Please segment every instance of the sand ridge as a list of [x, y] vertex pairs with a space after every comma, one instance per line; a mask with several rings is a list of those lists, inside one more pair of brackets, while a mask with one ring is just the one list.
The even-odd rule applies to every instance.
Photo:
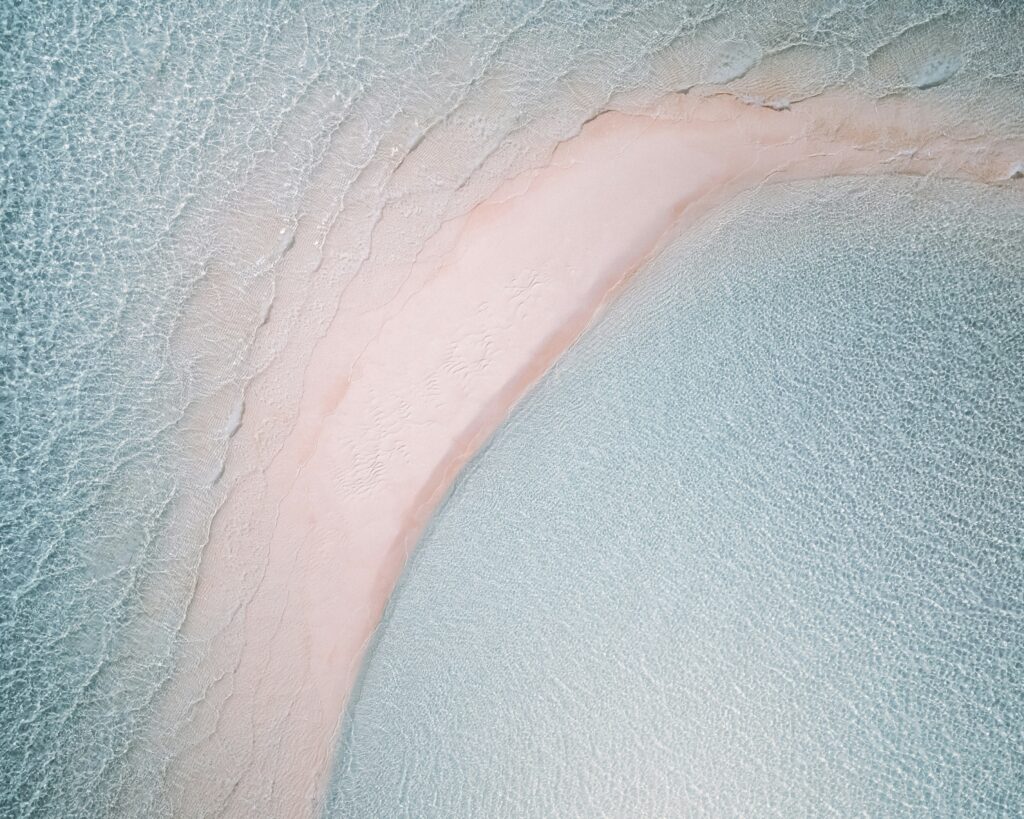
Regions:
[[[171, 724], [182, 724], [167, 773], [181, 815], [200, 814], [212, 804], [227, 816], [300, 816], [314, 813], [325, 786], [337, 731], [362, 658], [400, 572], [424, 525], [460, 470], [529, 388], [590, 324], [619, 289], [670, 239], [741, 191], [766, 183], [836, 175], [898, 173], [961, 177], [1003, 184], [1024, 153], [1020, 144], [943, 133], [941, 116], [905, 100], [869, 101], [832, 93], [780, 111], [721, 95], [670, 96], [646, 111], [603, 113], [555, 148], [546, 167], [525, 171], [467, 213], [443, 224], [401, 271], [387, 270], [401, 284], [395, 296], [381, 302], [373, 278], [394, 260], [378, 245], [359, 276], [344, 289], [331, 325], [304, 364], [301, 395], [282, 396], [269, 389], [249, 393], [230, 452], [232, 487], [214, 521], [183, 632], [184, 641], [202, 649], [170, 684]], [[253, 456], [262, 422], [279, 411], [282, 399], [297, 403], [296, 421], [281, 449], [265, 465]]]

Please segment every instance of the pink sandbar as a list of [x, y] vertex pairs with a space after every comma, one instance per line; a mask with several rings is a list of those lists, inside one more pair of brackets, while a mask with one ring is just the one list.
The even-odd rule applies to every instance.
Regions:
[[261, 422], [279, 409], [259, 394], [247, 396], [241, 428], [232, 445], [234, 484], [213, 525], [184, 631], [185, 639], [209, 646], [200, 660], [171, 683], [188, 707], [184, 744], [168, 769], [183, 816], [214, 804], [234, 816], [302, 816], [313, 812], [325, 786], [339, 723], [364, 651], [419, 532], [458, 472], [520, 398], [587, 326], [618, 288], [670, 238], [737, 192], [768, 182], [805, 177], [892, 172], [998, 179], [1017, 157], [1009, 150], [932, 136], [940, 131], [907, 105], [876, 106], [839, 97], [813, 100], [782, 112], [742, 103], [730, 97], [678, 96], [643, 114], [606, 113], [586, 125], [578, 136], [558, 146], [547, 166], [512, 179], [466, 215], [444, 225], [400, 276], [404, 281], [396, 296], [381, 307], [369, 296], [373, 282], [355, 280], [343, 293], [336, 317], [306, 365], [295, 424], [283, 447], [265, 468], [247, 467], [247, 451], [257, 446]]

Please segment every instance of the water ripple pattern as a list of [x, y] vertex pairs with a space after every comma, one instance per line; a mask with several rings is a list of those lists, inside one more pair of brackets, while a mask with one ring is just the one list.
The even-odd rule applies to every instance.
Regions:
[[[410, 253], [446, 219], [464, 212], [514, 173], [539, 163], [595, 114], [616, 104], [643, 105], [668, 92], [721, 91], [780, 109], [839, 85], [877, 98], [917, 93], [979, 135], [1024, 133], [1024, 11], [1011, 2], [761, 2], [654, 0], [424, 0], [420, 2], [151, 0], [136, 2], [0, 2], [0, 816], [164, 816], [172, 813], [165, 786], [172, 755], [159, 740], [182, 729], [159, 721], [168, 680], [191, 649], [180, 636], [212, 521], [233, 486], [225, 465], [251, 386], [283, 354], [302, 360], [373, 248], [390, 242]], [[896, 470], [908, 495], [851, 497], [841, 506], [743, 506], [753, 517], [728, 518], [728, 505], [717, 504], [718, 524], [757, 533], [778, 516], [816, 513], [824, 533], [862, 526], [870, 542], [904, 542], [912, 530], [941, 539], [981, 518], [994, 528], [1015, 490], [1014, 383], [999, 381], [982, 341], [1014, 302], [1008, 284], [985, 315], [975, 301], [961, 368], [982, 380], [971, 394], [957, 369], [913, 387], [892, 396], [876, 382], [877, 400], [907, 402], [833, 433], [853, 447], [865, 436], [936, 434], [939, 444], [880, 451], [881, 464], [840, 459], [830, 440], [745, 439], [717, 431], [725, 448], [778, 445], [737, 470], [732, 488], [758, 498], [785, 458], [802, 458], [814, 480], [791, 490], [811, 497], [831, 482], [843, 492], [845, 470]], [[884, 689], [926, 715], [940, 693], [966, 695], [956, 663], [974, 664], [1018, 610], [988, 585], [994, 564], [1013, 577], [1012, 531], [972, 529], [981, 547], [967, 555], [915, 545], [882, 551], [874, 563], [851, 548], [845, 571], [888, 571], [875, 595], [895, 594], [921, 618], [915, 628], [953, 630], [927, 643], [938, 651], [893, 665], [894, 644], [880, 643], [878, 659], [913, 676], [928, 662], [945, 687]], [[972, 708], [989, 707], [993, 749], [1020, 721], [1010, 689], [984, 676], [976, 700], [951, 698], [949, 722], [921, 721], [922, 741], [944, 742], [971, 724]], [[886, 377], [890, 342], [937, 357], [945, 313], [920, 333], [859, 341], [852, 371]], [[772, 348], [795, 359], [784, 371], [794, 412], [827, 412], [828, 402], [801, 404], [809, 390], [849, 391], [796, 346]], [[931, 585], [957, 571], [977, 585], [974, 608], [952, 620]], [[999, 790], [1020, 764], [1019, 748], [989, 771], [993, 809], [1018, 797]], [[384, 810], [359, 783], [342, 778], [337, 810]], [[561, 566], [539, 554], [510, 562], [505, 594], [526, 594], [531, 560]], [[270, 454], [284, 441], [295, 413], [281, 397], [281, 421], [260, 439]], [[723, 584], [783, 582], [716, 560]], [[413, 707], [397, 673], [390, 694], [367, 694], [355, 716], [357, 729], [375, 695]], [[878, 601], [876, 629], [896, 628], [910, 610]], [[296, 263], [292, 244], [300, 226], [313, 235], [317, 253]], [[737, 604], [700, 628], [727, 630], [749, 615]], [[399, 775], [389, 806], [414, 805], [415, 783]], [[792, 676], [776, 678], [762, 699], [807, 690]], [[923, 511], [914, 489], [938, 482], [942, 504]], [[652, 565], [639, 601], [657, 598], [666, 577]], [[403, 213], [401, 235], [379, 236], [381, 213]], [[635, 499], [633, 528], [641, 532], [659, 508]], [[871, 504], [892, 502], [891, 531], [878, 531]], [[981, 264], [966, 245], [955, 253], [1003, 283], [997, 262]], [[956, 413], [966, 439], [946, 439], [941, 412]], [[480, 645], [505, 646], [509, 633], [481, 625]], [[1006, 260], [1015, 237], [978, 233]], [[796, 600], [775, 629], [826, 629], [796, 620]], [[356, 746], [344, 756], [356, 772], [376, 754]], [[724, 699], [717, 704], [738, 725], [746, 700]], [[906, 745], [883, 743], [888, 729], [864, 715], [880, 733], [879, 752], [898, 755]], [[573, 486], [551, 486], [550, 502], [574, 487], [565, 463], [550, 468]], [[708, 354], [727, 357], [740, 338], [724, 334]], [[1000, 662], [1019, 671], [1019, 631]], [[867, 622], [838, 607], [823, 614], [870, 630]], [[710, 564], [683, 574], [694, 590], [707, 580]], [[981, 794], [980, 769], [969, 768], [964, 793]], [[736, 413], [764, 395], [732, 391]], [[731, 461], [723, 456], [703, 485], [707, 494]], [[737, 693], [754, 682], [732, 678], [713, 685]], [[468, 789], [453, 811], [500, 803], [474, 801]], [[824, 258], [818, 272], [828, 288], [840, 287]], [[394, 296], [398, 282], [376, 284], [382, 304]], [[985, 230], [965, 213], [959, 235]], [[304, 295], [283, 308], [278, 295], [289, 288]], [[394, 762], [408, 763], [393, 726]], [[675, 415], [659, 436], [688, 429]], [[621, 643], [643, 639], [619, 621]], [[695, 399], [686, 411], [704, 419], [709, 408]], [[936, 794], [954, 780], [936, 767]], [[833, 708], [851, 710], [837, 682]], [[448, 725], [453, 736], [465, 736], [471, 722]], [[551, 631], [539, 608], [532, 628]], [[593, 804], [619, 804], [597, 789]], [[850, 650], [869, 652], [868, 632]], [[891, 756], [898, 773], [915, 761]], [[518, 526], [515, 543], [537, 541]], [[909, 780], [896, 772], [890, 796]], [[766, 706], [757, 718], [782, 718]], [[511, 673], [501, 685], [525, 684]]]

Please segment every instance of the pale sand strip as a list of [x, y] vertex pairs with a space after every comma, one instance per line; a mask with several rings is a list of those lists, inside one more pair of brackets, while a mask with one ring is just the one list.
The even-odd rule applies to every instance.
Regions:
[[374, 277], [387, 268], [386, 248], [376, 248], [364, 274], [346, 287], [333, 322], [306, 365], [296, 424], [266, 469], [245, 453], [257, 445], [262, 422], [279, 413], [282, 397], [267, 388], [247, 395], [242, 427], [232, 446], [234, 484], [213, 525], [183, 636], [202, 653], [173, 680], [168, 695], [170, 725], [184, 720], [167, 773], [180, 815], [204, 815], [211, 807], [229, 816], [302, 816], [311, 814], [323, 793], [340, 717], [367, 644], [417, 535], [458, 472], [523, 394], [579, 335], [616, 290], [675, 233], [738, 192], [769, 181], [834, 175], [894, 172], [999, 180], [1022, 158], [1021, 146], [947, 137], [922, 111], [902, 102], [879, 106], [841, 97], [817, 98], [784, 112], [743, 104], [729, 97], [678, 96], [643, 114], [608, 113], [587, 124], [578, 136], [558, 146], [549, 165], [511, 180], [467, 215], [446, 223], [398, 278], [404, 281], [396, 296], [380, 307]]

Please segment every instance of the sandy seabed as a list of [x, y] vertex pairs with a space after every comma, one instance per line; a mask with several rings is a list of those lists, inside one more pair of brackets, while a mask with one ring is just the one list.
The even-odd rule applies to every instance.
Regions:
[[[555, 148], [548, 163], [509, 180], [466, 214], [448, 221], [397, 271], [387, 246], [375, 245], [361, 275], [346, 285], [329, 328], [302, 363], [301, 394], [281, 396], [284, 369], [270, 368], [245, 396], [224, 474], [231, 488], [213, 523], [183, 632], [185, 642], [200, 647], [168, 686], [166, 724], [180, 727], [173, 741], [168, 779], [180, 815], [303, 816], [314, 813], [323, 795], [342, 715], [366, 649], [419, 532], [463, 466], [502, 422], [512, 406], [585, 329], [614, 295], [667, 241], [738, 193], [764, 183], [841, 175], [894, 173], [974, 179], [1005, 185], [1024, 154], [1022, 145], [945, 132], [940, 114], [902, 98], [878, 102], [833, 93], [778, 110], [719, 95], [667, 97], [652, 109], [601, 114]], [[298, 409], [283, 445], [268, 455], [259, 438], [289, 402]], [[381, 305], [374, 277], [384, 270], [402, 285]], [[292, 253], [310, 253], [299, 230]], [[285, 356], [276, 367], [296, 367]]]

